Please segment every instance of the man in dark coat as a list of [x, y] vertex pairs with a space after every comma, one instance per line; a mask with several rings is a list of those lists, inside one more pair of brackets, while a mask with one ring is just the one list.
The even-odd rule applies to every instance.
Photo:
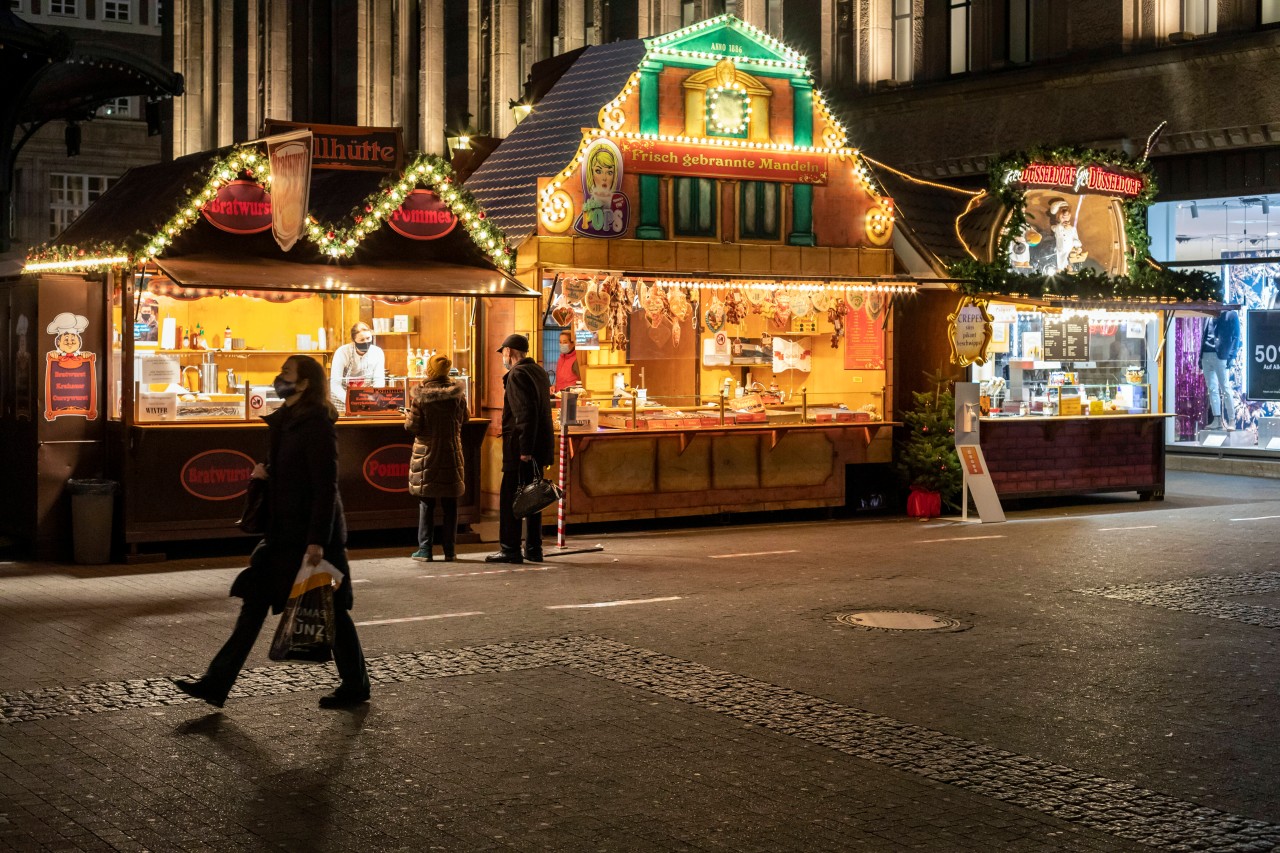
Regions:
[[506, 338], [499, 350], [508, 373], [503, 377], [504, 400], [502, 420], [503, 473], [500, 489], [500, 516], [499, 539], [501, 550], [487, 557], [485, 561], [496, 563], [521, 563], [526, 559], [535, 562], [543, 561], [541, 512], [527, 517], [524, 522], [524, 548], [521, 552], [521, 521], [515, 515], [512, 507], [518, 486], [531, 481], [535, 473], [551, 464], [555, 452], [550, 399], [550, 385], [547, 373], [536, 361], [528, 356], [529, 343], [525, 335], [513, 334]]

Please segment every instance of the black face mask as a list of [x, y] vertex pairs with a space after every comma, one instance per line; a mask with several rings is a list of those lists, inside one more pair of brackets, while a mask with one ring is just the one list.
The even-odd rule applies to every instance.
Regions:
[[273, 381], [273, 388], [278, 398], [285, 400], [297, 393], [297, 388], [296, 383], [285, 380], [282, 375], [278, 375]]
[[369, 349], [371, 345], [371, 341], [366, 341], [364, 342], [354, 342], [354, 345], [357, 351], [362, 354], [366, 353]]

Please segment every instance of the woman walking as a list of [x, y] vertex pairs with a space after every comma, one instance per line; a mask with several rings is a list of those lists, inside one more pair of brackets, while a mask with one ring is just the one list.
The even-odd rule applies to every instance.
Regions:
[[251, 555], [249, 565], [232, 584], [231, 595], [244, 600], [231, 637], [213, 659], [205, 675], [197, 681], [174, 680], [181, 691], [221, 708], [240, 672], [270, 610], [282, 612], [295, 577], [304, 559], [314, 567], [324, 558], [342, 572], [341, 584], [334, 594], [335, 615], [334, 660], [342, 683], [333, 693], [319, 699], [321, 708], [351, 708], [368, 700], [370, 687], [361, 646], [349, 612], [353, 602], [349, 566], [346, 553], [346, 526], [338, 485], [337, 414], [330, 400], [324, 368], [310, 356], [296, 355], [287, 358], [273, 385], [284, 405], [263, 419], [269, 426], [270, 447], [267, 464], [256, 464], [252, 477], [266, 480], [268, 517], [266, 534]]
[[434, 518], [437, 500], [442, 508], [441, 544], [445, 561], [454, 561], [456, 556], [457, 500], [464, 492], [464, 460], [461, 442], [461, 427], [468, 414], [463, 385], [450, 379], [451, 359], [438, 353], [427, 361], [427, 378], [417, 388], [406, 414], [405, 429], [414, 435], [409, 477], [409, 493], [419, 498], [419, 548], [411, 557], [419, 561], [432, 561]]

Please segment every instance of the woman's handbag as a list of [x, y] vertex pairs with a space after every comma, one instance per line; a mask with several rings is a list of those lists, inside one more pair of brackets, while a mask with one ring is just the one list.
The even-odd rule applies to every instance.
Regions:
[[540, 512], [551, 505], [557, 503], [562, 497], [562, 490], [550, 481], [542, 477], [541, 471], [535, 464], [533, 480], [518, 487], [513, 502], [513, 513], [518, 518], [523, 518]]
[[248, 484], [244, 507], [240, 518], [236, 523], [242, 532], [253, 535], [265, 535], [268, 518], [267, 491], [267, 480], [251, 477]]

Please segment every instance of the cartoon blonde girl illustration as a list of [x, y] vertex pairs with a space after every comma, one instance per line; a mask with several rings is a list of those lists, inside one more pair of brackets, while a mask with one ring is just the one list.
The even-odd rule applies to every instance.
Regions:
[[586, 236], [605, 237], [619, 236], [626, 230], [628, 205], [626, 197], [620, 192], [622, 181], [622, 161], [621, 152], [611, 140], [602, 139], [593, 142], [587, 153], [582, 171], [583, 193], [584, 199], [581, 214], [574, 225], [576, 231]]

